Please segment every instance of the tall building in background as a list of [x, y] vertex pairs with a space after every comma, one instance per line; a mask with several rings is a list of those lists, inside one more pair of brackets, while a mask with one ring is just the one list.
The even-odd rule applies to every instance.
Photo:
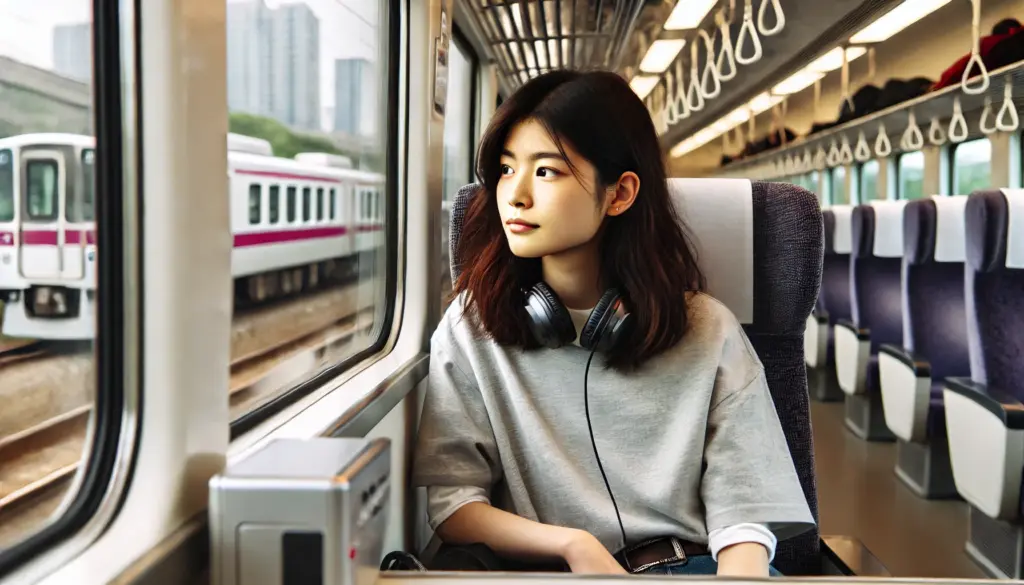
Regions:
[[375, 134], [374, 125], [378, 122], [376, 96], [377, 95], [372, 62], [365, 59], [357, 58], [335, 59], [335, 101], [333, 130], [357, 136], [371, 136]]
[[311, 130], [320, 130], [319, 21], [309, 7], [302, 3], [284, 5], [272, 10], [261, 0], [228, 4], [227, 26], [228, 48], [227, 62], [228, 72], [228, 101], [230, 109], [270, 117], [292, 127]]
[[79, 24], [55, 26], [52, 39], [55, 71], [59, 74], [86, 83], [91, 83], [92, 75], [92, 52], [91, 23], [87, 22]]

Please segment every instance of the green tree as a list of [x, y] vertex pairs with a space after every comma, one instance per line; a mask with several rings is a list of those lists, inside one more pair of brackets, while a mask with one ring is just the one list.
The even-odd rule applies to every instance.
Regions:
[[292, 158], [297, 154], [303, 152], [319, 152], [347, 156], [354, 160], [358, 159], [358, 153], [345, 152], [336, 147], [332, 142], [327, 139], [311, 135], [294, 132], [276, 120], [246, 113], [232, 112], [229, 119], [229, 128], [231, 132], [257, 138], [265, 139], [271, 143], [275, 156], [287, 158]]

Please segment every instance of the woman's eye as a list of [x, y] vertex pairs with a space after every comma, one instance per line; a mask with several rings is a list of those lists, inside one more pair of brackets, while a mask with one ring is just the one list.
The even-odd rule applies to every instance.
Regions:
[[555, 177], [558, 173], [553, 169], [545, 167], [537, 169], [538, 176], [547, 178], [551, 178]]
[[500, 168], [500, 172], [502, 175], [506, 175], [511, 174], [512, 170], [510, 166], [501, 163]]

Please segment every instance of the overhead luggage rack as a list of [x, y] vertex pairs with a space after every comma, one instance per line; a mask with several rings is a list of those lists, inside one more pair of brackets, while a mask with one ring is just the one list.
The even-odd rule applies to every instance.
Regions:
[[719, 176], [740, 176], [764, 179], [781, 177], [839, 166], [855, 164], [901, 152], [911, 152], [927, 147], [962, 142], [996, 132], [1014, 132], [1020, 129], [1020, 114], [1024, 99], [1024, 60], [986, 73], [988, 80], [984, 85], [981, 74], [968, 79], [969, 86], [976, 88], [987, 85], [982, 92], [965, 92], [959, 83], [923, 95], [814, 134], [800, 137], [783, 146], [738, 160], [722, 167]]
[[553, 69], [567, 68], [580, 70], [617, 69], [634, 27], [647, 1], [635, 0], [467, 0], [471, 12], [495, 57], [504, 86], [511, 92], [531, 78]]

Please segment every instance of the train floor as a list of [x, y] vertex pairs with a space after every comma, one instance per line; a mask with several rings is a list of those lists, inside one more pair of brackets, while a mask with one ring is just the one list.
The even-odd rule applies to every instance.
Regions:
[[895, 476], [896, 443], [874, 443], [860, 440], [844, 427], [843, 402], [827, 403], [812, 401], [812, 419], [815, 448], [821, 533], [825, 535], [842, 535], [857, 538], [896, 578], [986, 578], [985, 574], [964, 552], [967, 530], [968, 508], [962, 500], [931, 501], [918, 498]]

